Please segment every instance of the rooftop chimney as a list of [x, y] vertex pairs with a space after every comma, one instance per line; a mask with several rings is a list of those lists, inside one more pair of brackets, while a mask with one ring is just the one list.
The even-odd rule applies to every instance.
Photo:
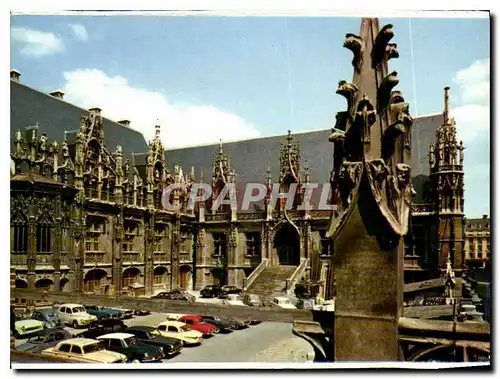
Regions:
[[96, 107], [91, 107], [93, 108], [89, 108], [89, 111], [93, 113], [97, 113], [95, 114], [100, 115], [102, 110], [100, 109], [102, 108]]
[[449, 88], [448, 86], [444, 88], [445, 94], [444, 114], [444, 122], [445, 124], [449, 123], [449, 94], [450, 86]]
[[123, 120], [118, 121], [119, 124], [126, 126], [130, 126], [130, 122], [131, 124], [130, 120], [125, 119]]
[[483, 215], [483, 219], [487, 219], [488, 217], [488, 215]]
[[21, 73], [18, 71], [14, 69], [13, 69], [11, 70], [10, 71], [10, 79], [16, 82], [19, 82], [20, 80]]
[[60, 90], [56, 90], [49, 93], [49, 94], [54, 97], [62, 100], [64, 97], [64, 92]]

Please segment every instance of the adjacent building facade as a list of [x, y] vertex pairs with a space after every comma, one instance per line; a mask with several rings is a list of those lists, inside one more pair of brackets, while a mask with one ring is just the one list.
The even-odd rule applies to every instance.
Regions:
[[[62, 291], [151, 294], [160, 290], [179, 287], [195, 289], [214, 283], [242, 286], [253, 271], [263, 265], [301, 267], [300, 276], [321, 282], [320, 293], [326, 297], [333, 296], [324, 284], [328, 277], [332, 246], [325, 236], [332, 212], [316, 207], [321, 200], [321, 190], [314, 191], [311, 199], [312, 209], [300, 209], [308, 183], [329, 184], [332, 166], [333, 146], [328, 141], [329, 130], [266, 138], [166, 151], [160, 139], [161, 127], [157, 124], [155, 137], [146, 144], [142, 135], [131, 128], [128, 120], [116, 122], [103, 118], [99, 107], [86, 110], [65, 102], [61, 91], [45, 94], [20, 84], [18, 72], [11, 73], [11, 266], [15, 271], [15, 285], [19, 288], [48, 288]], [[448, 118], [446, 101], [444, 116], [415, 119], [414, 129], [420, 143], [436, 132], [437, 139], [431, 150], [430, 170], [422, 170], [421, 158], [427, 147], [417, 148], [414, 179], [416, 193], [412, 219], [413, 238], [409, 238], [405, 267], [410, 281], [440, 273], [449, 256], [455, 267], [463, 265], [463, 148], [457, 143], [454, 122]], [[265, 186], [264, 199], [243, 210], [241, 204], [246, 185], [252, 181]], [[216, 198], [229, 183], [236, 188], [238, 204], [235, 210], [225, 204], [214, 212], [211, 208]], [[197, 201], [190, 207], [190, 193], [197, 183], [209, 183], [213, 195], [205, 201]], [[275, 184], [282, 193], [296, 185], [296, 196], [273, 203], [271, 194]], [[164, 209], [164, 189], [171, 184], [179, 185], [169, 195], [168, 201], [179, 209], [172, 211]], [[191, 168], [186, 174], [177, 162]]]
[[483, 215], [483, 217], [478, 219], [465, 219], [465, 259], [468, 266], [482, 266], [485, 264], [490, 262], [491, 257], [490, 220], [487, 215]]

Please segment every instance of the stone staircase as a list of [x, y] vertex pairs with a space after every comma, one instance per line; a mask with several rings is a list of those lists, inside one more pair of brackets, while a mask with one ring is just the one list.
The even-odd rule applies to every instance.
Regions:
[[252, 294], [256, 294], [268, 299], [269, 299], [275, 296], [286, 296], [286, 282], [294, 273], [298, 266], [287, 266], [281, 265], [279, 266], [269, 266], [264, 269], [251, 284], [248, 288], [246, 292]]

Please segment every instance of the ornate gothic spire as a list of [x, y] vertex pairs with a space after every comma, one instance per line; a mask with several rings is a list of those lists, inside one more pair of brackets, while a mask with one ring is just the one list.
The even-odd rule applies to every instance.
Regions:
[[212, 183], [214, 186], [220, 182], [225, 184], [230, 182], [230, 179], [232, 172], [230, 164], [230, 160], [227, 152], [224, 151], [222, 140], [220, 140], [218, 152], [215, 155], [213, 161], [212, 174], [212, 178], [213, 182]]
[[280, 184], [282, 185], [286, 183], [300, 183], [300, 147], [299, 142], [293, 143], [294, 139], [289, 129], [287, 136], [281, 143], [280, 156]]

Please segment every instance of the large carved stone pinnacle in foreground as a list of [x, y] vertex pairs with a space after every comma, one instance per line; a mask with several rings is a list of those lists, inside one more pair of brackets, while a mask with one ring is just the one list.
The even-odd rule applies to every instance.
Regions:
[[410, 140], [412, 120], [401, 92], [392, 90], [398, 83], [397, 73], [388, 71], [388, 59], [398, 58], [397, 45], [389, 43], [394, 36], [391, 24], [379, 29], [378, 19], [366, 19], [362, 20], [360, 35], [347, 34], [344, 46], [353, 52], [354, 74], [352, 84], [341, 80], [337, 93], [347, 98], [347, 110], [337, 114], [336, 124], [329, 139], [334, 143], [334, 165], [332, 179], [332, 201], [338, 207], [332, 216], [328, 236], [334, 240], [333, 272], [329, 282], [335, 282], [336, 303], [334, 348], [336, 360], [400, 360], [397, 333], [397, 322], [402, 308], [403, 276], [403, 237], [407, 232], [411, 206], [411, 145]]

